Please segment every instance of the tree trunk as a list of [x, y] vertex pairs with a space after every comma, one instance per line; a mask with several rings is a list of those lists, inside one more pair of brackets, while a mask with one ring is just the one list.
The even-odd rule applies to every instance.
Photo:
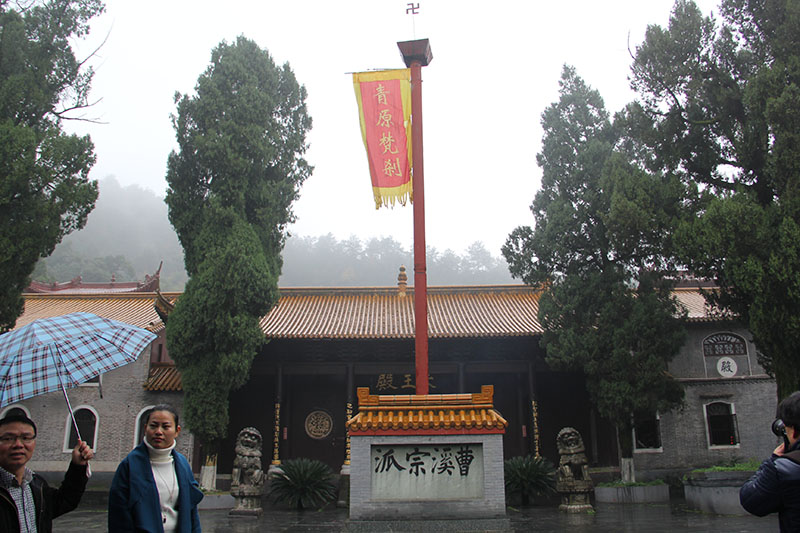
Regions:
[[201, 468], [200, 485], [203, 490], [216, 490], [216, 480], [217, 458], [217, 454], [207, 455]]
[[620, 461], [620, 469], [621, 481], [624, 483], [635, 483], [635, 471], [633, 459], [632, 457], [623, 457]]
[[618, 440], [620, 451], [620, 469], [621, 481], [624, 483], [635, 483], [635, 469], [633, 459], [633, 448], [632, 423], [630, 423], [618, 425]]

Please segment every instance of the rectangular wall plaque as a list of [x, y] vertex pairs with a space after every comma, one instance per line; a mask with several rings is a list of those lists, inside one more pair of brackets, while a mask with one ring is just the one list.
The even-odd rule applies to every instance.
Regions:
[[371, 496], [372, 500], [442, 500], [483, 499], [484, 473], [483, 445], [479, 443], [434, 444], [432, 445], [396, 445], [390, 444], [374, 445], [370, 446]]

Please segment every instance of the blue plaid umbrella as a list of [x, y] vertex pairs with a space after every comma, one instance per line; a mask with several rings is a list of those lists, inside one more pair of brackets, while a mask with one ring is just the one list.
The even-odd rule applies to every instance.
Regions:
[[74, 387], [105, 372], [135, 361], [139, 355], [157, 336], [149, 331], [124, 323], [88, 313], [72, 313], [67, 315], [38, 319], [25, 326], [0, 336], [0, 408], [20, 400], [62, 389], [78, 436], [80, 436], [66, 391], [66, 387]]

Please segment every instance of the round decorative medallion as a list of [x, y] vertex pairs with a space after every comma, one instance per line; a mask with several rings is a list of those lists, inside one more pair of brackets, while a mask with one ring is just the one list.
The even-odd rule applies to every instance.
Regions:
[[730, 377], [735, 376], [738, 370], [736, 362], [732, 358], [728, 357], [721, 357], [717, 362], [717, 370], [720, 375], [724, 377]]
[[320, 410], [310, 412], [305, 420], [305, 430], [308, 436], [314, 439], [323, 439], [327, 437], [331, 434], [333, 427], [333, 422], [332, 418], [327, 412]]

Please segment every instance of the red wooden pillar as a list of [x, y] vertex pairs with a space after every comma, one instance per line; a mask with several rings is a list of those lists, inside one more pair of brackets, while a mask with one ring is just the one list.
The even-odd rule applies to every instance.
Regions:
[[432, 59], [431, 51], [428, 39], [398, 42], [405, 64], [411, 69], [412, 114], [413, 215], [414, 219], [414, 288], [415, 322], [415, 372], [416, 394], [427, 395], [429, 390], [428, 371], [428, 320], [424, 198], [423, 142], [422, 107], [421, 66], [427, 66]]

